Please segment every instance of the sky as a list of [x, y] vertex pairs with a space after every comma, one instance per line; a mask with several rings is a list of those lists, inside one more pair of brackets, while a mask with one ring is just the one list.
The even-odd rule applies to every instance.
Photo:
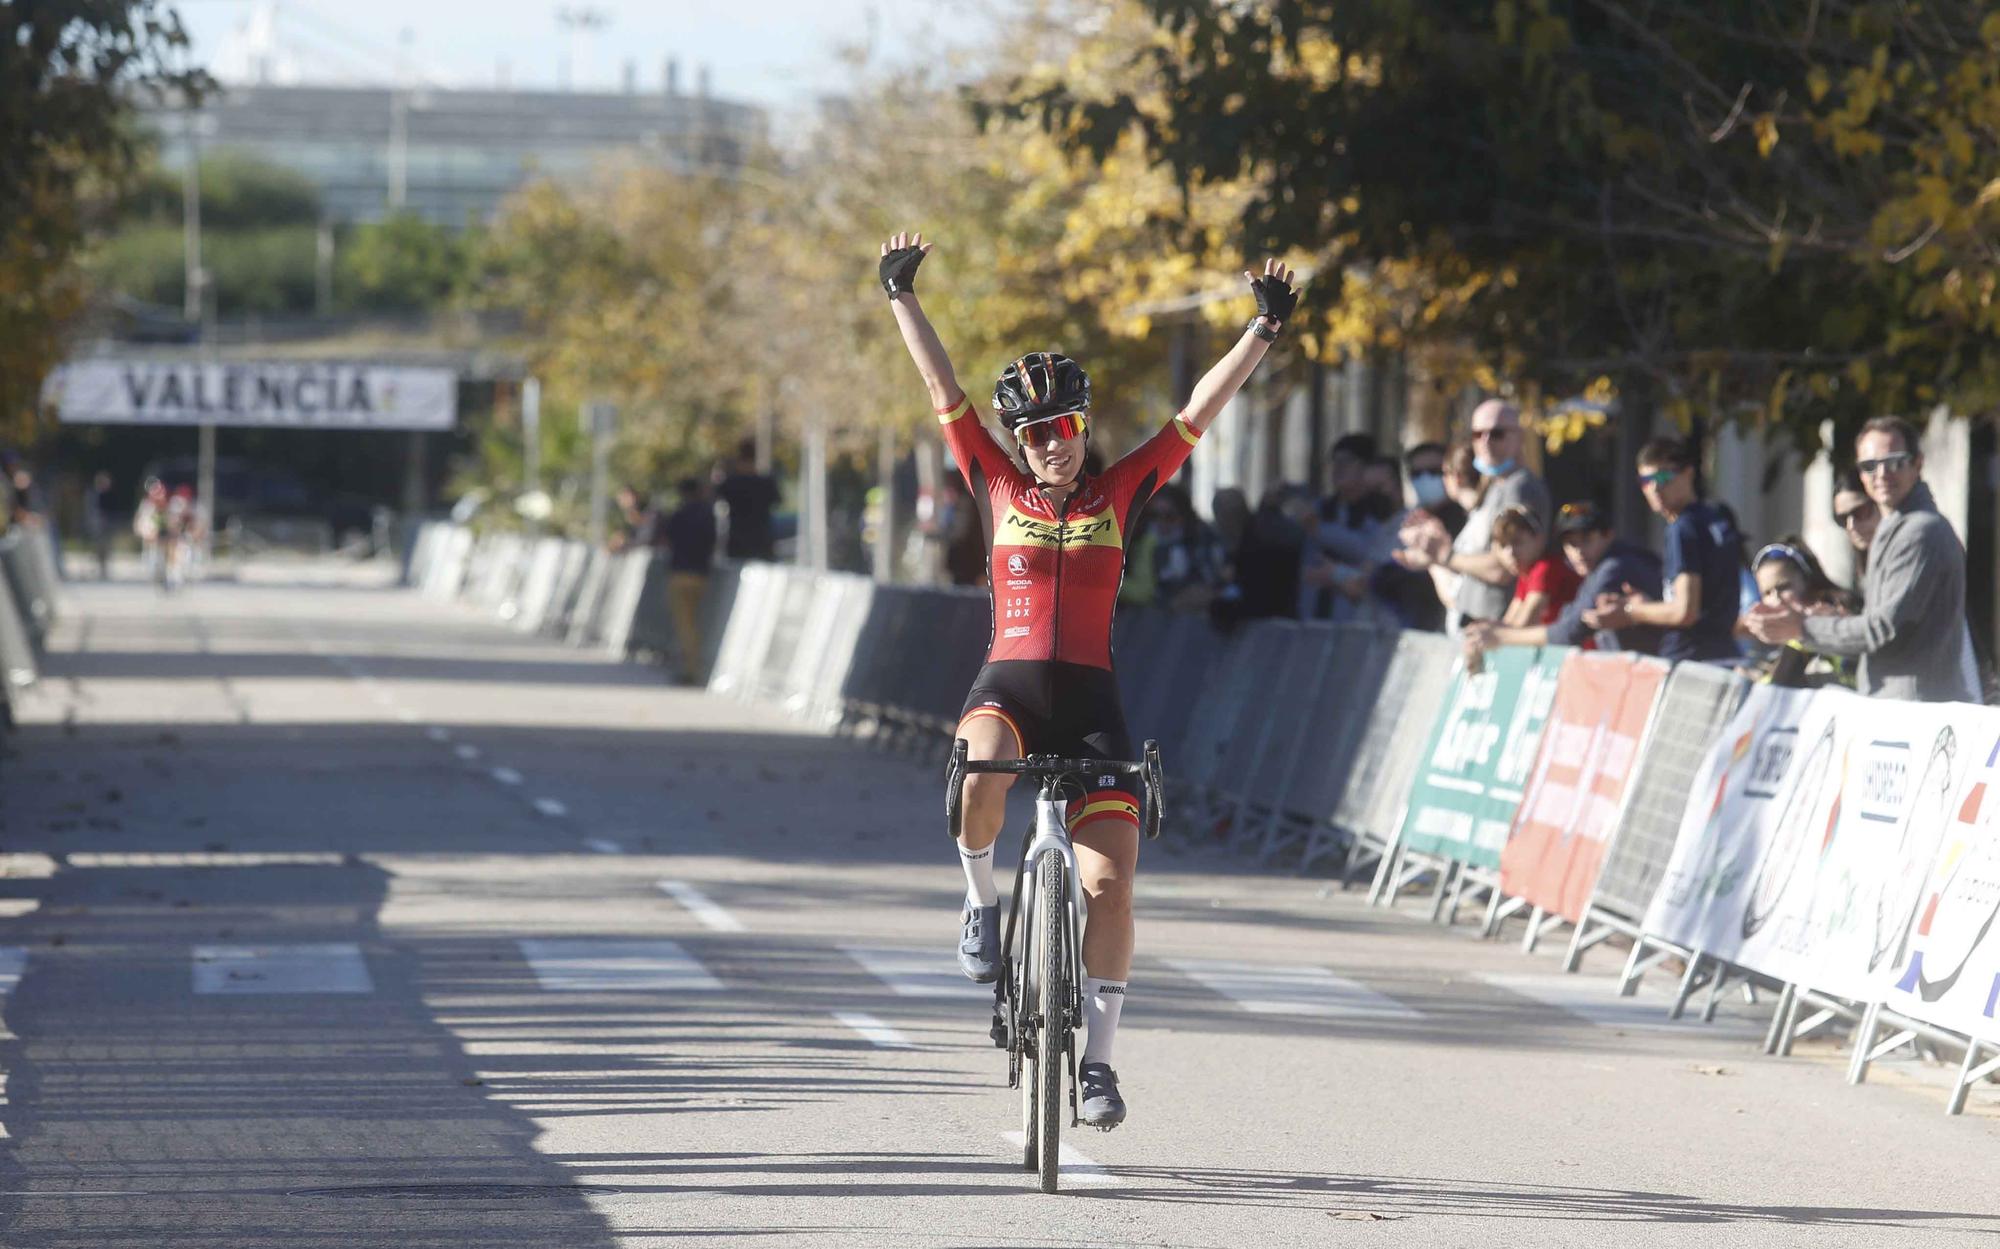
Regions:
[[[280, 82], [394, 82], [405, 65], [414, 77], [442, 86], [492, 86], [503, 79], [515, 88], [559, 87], [567, 64], [570, 84], [580, 89], [619, 90], [629, 61], [641, 91], [661, 90], [667, 57], [679, 60], [682, 90], [693, 90], [699, 65], [709, 66], [713, 94], [782, 110], [805, 107], [819, 94], [837, 90], [853, 77], [836, 55], [841, 46], [866, 50], [871, 63], [889, 65], [941, 58], [977, 40], [983, 17], [1006, 0], [651, 0], [206, 0], [175, 0], [193, 42], [194, 59], [228, 82], [246, 77], [249, 48], [275, 48], [277, 56], [265, 62]], [[602, 22], [596, 30], [559, 21], [564, 13]]]

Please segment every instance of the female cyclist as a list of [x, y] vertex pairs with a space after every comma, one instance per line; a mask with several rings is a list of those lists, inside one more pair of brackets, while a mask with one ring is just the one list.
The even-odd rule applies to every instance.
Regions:
[[[1017, 443], [1020, 459], [1012, 457], [981, 423], [914, 291], [914, 274], [934, 245], [900, 232], [882, 246], [878, 272], [905, 342], [926, 386], [948, 445], [969, 486], [987, 537], [993, 620], [988, 657], [967, 698], [958, 731], [972, 760], [1013, 759], [1032, 753], [1115, 759], [1134, 758], [1111, 668], [1110, 630], [1128, 536], [1146, 501], [1179, 470], [1202, 433], [1250, 377], [1296, 305], [1292, 270], [1273, 259], [1248, 279], [1259, 312], [1229, 352], [1198, 382], [1184, 411], [1099, 476], [1084, 473], [1092, 388], [1077, 363], [1052, 351], [1020, 357], [1002, 373], [994, 389], [993, 412]], [[1082, 1121], [1098, 1128], [1114, 1128], [1127, 1114], [1110, 1058], [1134, 946], [1131, 894], [1139, 841], [1138, 800], [1108, 775], [1072, 804], [1068, 816], [1087, 904], [1083, 949], [1086, 1040], [1080, 1068]], [[1001, 829], [1011, 777], [976, 773], [965, 780], [960, 854], [968, 885], [958, 958], [969, 977], [984, 984], [998, 977], [1000, 934], [991, 848]]]

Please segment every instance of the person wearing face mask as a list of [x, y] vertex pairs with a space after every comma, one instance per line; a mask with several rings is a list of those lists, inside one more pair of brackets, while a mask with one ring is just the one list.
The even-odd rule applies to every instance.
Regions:
[[1408, 479], [1410, 506], [1436, 518], [1447, 532], [1455, 536], [1465, 523], [1467, 512], [1449, 493], [1445, 476], [1447, 449], [1442, 443], [1426, 442], [1409, 448], [1404, 454], [1404, 469]]
[[[1273, 258], [1256, 275], [1244, 272], [1258, 312], [1221, 360], [1196, 383], [1184, 409], [1102, 474], [1085, 471], [1092, 384], [1080, 365], [1062, 354], [1039, 350], [1013, 360], [993, 387], [993, 411], [1016, 445], [1018, 460], [981, 423], [914, 291], [917, 268], [934, 247], [920, 236], [899, 233], [882, 245], [878, 273], [905, 343], [942, 425], [942, 435], [982, 512], [991, 547], [992, 634], [985, 665], [973, 682], [957, 730], [971, 760], [1010, 760], [1033, 754], [1127, 760], [1135, 758], [1112, 669], [1111, 626], [1127, 540], [1144, 505], [1183, 465], [1207, 428], [1242, 389], [1297, 305], [1292, 270]], [[1082, 945], [1085, 1039], [1078, 1074], [1078, 1116], [1084, 1124], [1109, 1130], [1128, 1113], [1110, 1058], [1134, 947], [1132, 892], [1140, 831], [1138, 799], [1108, 775], [1070, 806], [1069, 826], [1086, 903]], [[1000, 977], [1000, 930], [992, 851], [1001, 828], [1011, 777], [981, 772], [965, 778], [959, 853], [968, 886], [956, 954], [968, 978], [989, 984]]]
[[1447, 627], [1456, 634], [1466, 621], [1499, 621], [1511, 600], [1514, 580], [1491, 549], [1492, 527], [1499, 514], [1511, 507], [1526, 507], [1545, 532], [1550, 520], [1551, 502], [1545, 483], [1524, 466], [1525, 434], [1517, 407], [1505, 401], [1491, 398], [1475, 408], [1470, 422], [1476, 469], [1482, 483], [1480, 498], [1456, 537], [1446, 540], [1441, 526], [1406, 530], [1409, 540], [1397, 554], [1398, 563], [1416, 570], [1434, 569], [1456, 576]]

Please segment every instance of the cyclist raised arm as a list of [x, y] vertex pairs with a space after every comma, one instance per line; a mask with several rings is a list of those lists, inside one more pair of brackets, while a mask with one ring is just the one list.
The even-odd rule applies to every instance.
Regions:
[[[971, 761], [1006, 760], [1033, 754], [1112, 760], [1134, 759], [1112, 668], [1111, 626], [1128, 537], [1146, 501], [1182, 467], [1202, 433], [1247, 381], [1296, 305], [1292, 271], [1274, 259], [1249, 278], [1258, 313], [1240, 339], [1198, 383], [1186, 407], [1102, 474], [1085, 473], [1092, 383], [1076, 361], [1053, 351], [1035, 351], [1012, 361], [993, 386], [993, 411], [1016, 445], [1005, 449], [980, 422], [914, 292], [914, 275], [932, 246], [919, 234], [897, 233], [880, 248], [879, 275], [906, 345], [927, 387], [946, 445], [966, 480], [987, 541], [992, 612], [990, 649], [964, 705], [958, 729]], [[1123, 1120], [1126, 1110], [1109, 1060], [1135, 943], [1130, 896], [1139, 843], [1139, 802], [1131, 787], [1109, 772], [1091, 777], [1068, 811], [1069, 831], [1087, 904], [1083, 939], [1085, 1030], [1079, 1109], [1083, 1122], [1106, 1129]], [[976, 772], [964, 781], [959, 852], [968, 887], [959, 943], [960, 966], [976, 982], [998, 979], [1001, 936], [991, 850], [1004, 820], [1010, 776]]]
[[1293, 270], [1274, 259], [1268, 259], [1261, 276], [1244, 271], [1259, 310], [1230, 351], [1197, 382], [1183, 415], [1197, 434], [1204, 432], [1244, 385], [1264, 357], [1296, 305]]
[[923, 259], [933, 250], [935, 244], [923, 242], [922, 234], [898, 233], [882, 245], [879, 276], [892, 302], [892, 309], [906, 346], [924, 380], [935, 409], [942, 413], [963, 397], [947, 353], [917, 299], [913, 280]]

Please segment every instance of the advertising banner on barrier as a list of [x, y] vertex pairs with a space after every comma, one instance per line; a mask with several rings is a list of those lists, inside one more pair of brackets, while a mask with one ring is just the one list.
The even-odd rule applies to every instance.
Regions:
[[1594, 889], [1653, 708], [1669, 669], [1663, 662], [1627, 653], [1575, 652], [1562, 665], [1537, 759], [1500, 858], [1502, 890], [1573, 922], [1580, 922]]
[[1667, 879], [1647, 924], [1666, 937], [1761, 973], [1859, 1001], [1882, 1001], [1902, 964], [1941, 850], [1971, 795], [1961, 792], [1973, 767], [1972, 742], [1990, 743], [2000, 729], [2000, 713], [1964, 704], [1924, 704], [1867, 699], [1840, 689], [1801, 693], [1758, 688], [1709, 760], [1715, 769], [1696, 792]]
[[[1831, 715], [1807, 723], [1813, 692], [1762, 686], [1751, 689], [1722, 737], [1713, 743], [1690, 791], [1668, 868], [1644, 918], [1643, 930], [1676, 944], [1733, 960], [1750, 910], [1748, 889], [1776, 824], [1789, 809], [1798, 776], [1801, 737], [1813, 743], [1814, 774], [1803, 807], [1817, 797], [1831, 773]], [[1809, 812], [1796, 816], [1802, 829]], [[1818, 749], [1825, 734], [1825, 754]]]
[[1558, 671], [1571, 648], [1506, 648], [1487, 654], [1482, 672], [1468, 676], [1461, 667], [1456, 673], [1422, 758], [1408, 799], [1401, 844], [1416, 853], [1437, 855], [1486, 868], [1497, 868], [1555, 696]]
[[[1989, 1041], [2000, 1041], [2000, 887], [2000, 710], [1952, 707], [1953, 711], [1972, 712], [1977, 723], [1957, 743], [1970, 749], [1973, 761], [1951, 802], [1951, 814], [1918, 889], [1914, 911], [1904, 921], [1888, 964], [1888, 981], [1881, 994], [1884, 1004], [1912, 1017]], [[1928, 838], [1917, 838], [1919, 856], [1928, 846]]]

